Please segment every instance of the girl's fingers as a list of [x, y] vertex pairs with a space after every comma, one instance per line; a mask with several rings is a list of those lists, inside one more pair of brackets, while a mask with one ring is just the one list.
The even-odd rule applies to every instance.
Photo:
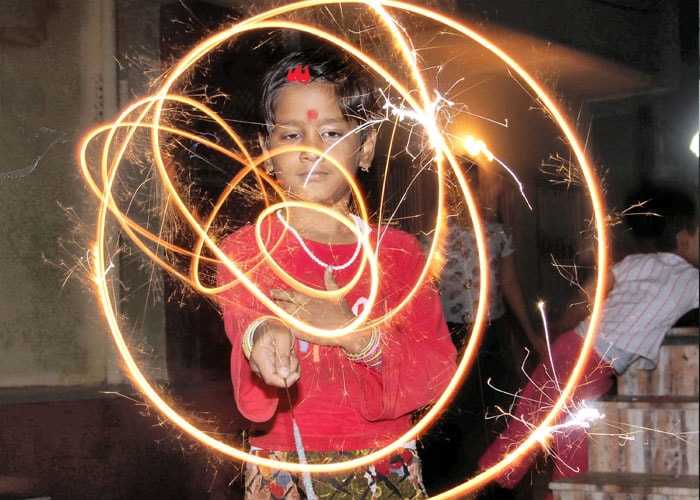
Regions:
[[328, 266], [325, 270], [324, 275], [324, 281], [326, 290], [330, 291], [334, 291], [340, 289], [336, 282], [332, 266]]
[[273, 289], [269, 292], [272, 299], [278, 301], [291, 302], [295, 302], [295, 292], [291, 290]]
[[274, 360], [269, 358], [259, 365], [251, 361], [250, 366], [252, 372], [263, 380], [268, 385], [282, 388], [291, 386], [300, 378], [299, 365], [298, 361], [295, 356], [286, 355], [282, 357], [278, 357]]

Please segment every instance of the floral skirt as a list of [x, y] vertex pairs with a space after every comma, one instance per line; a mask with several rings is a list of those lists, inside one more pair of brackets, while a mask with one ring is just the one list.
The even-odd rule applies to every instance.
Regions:
[[[401, 499], [420, 500], [427, 497], [423, 486], [420, 463], [416, 450], [403, 448], [377, 462], [354, 470], [337, 473], [314, 473], [310, 474], [315, 497], [319, 499], [353, 500], [372, 499]], [[278, 499], [303, 500], [308, 498], [305, 484], [301, 474], [278, 469], [273, 469], [250, 463], [246, 464], [245, 488], [245, 500], [274, 500]], [[356, 450], [343, 452], [306, 452], [307, 462], [317, 464], [342, 462], [368, 455], [375, 450]], [[276, 452], [264, 450], [254, 450], [250, 453], [260, 457], [286, 462], [298, 462], [298, 454], [294, 452]]]

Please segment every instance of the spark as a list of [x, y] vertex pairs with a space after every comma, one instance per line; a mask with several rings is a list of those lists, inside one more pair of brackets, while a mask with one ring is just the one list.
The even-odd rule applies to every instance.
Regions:
[[600, 413], [599, 409], [588, 407], [585, 401], [581, 403], [582, 407], [576, 411], [563, 423], [545, 428], [541, 428], [549, 433], [549, 434], [569, 428], [576, 428], [589, 429], [594, 422], [605, 418], [605, 415]]
[[477, 139], [472, 136], [473, 135], [469, 135], [463, 139], [463, 144], [467, 151], [471, 156], [475, 157], [481, 154], [485, 155], [488, 161], [493, 161], [494, 157], [493, 153], [487, 148], [483, 140]]
[[510, 169], [507, 165], [497, 158], [494, 157], [495, 161], [505, 170], [516, 183], [518, 186], [521, 196], [527, 205], [529, 210], [534, 210], [525, 192], [525, 189], [523, 184], [511, 168]]
[[391, 115], [397, 117], [400, 122], [407, 119], [419, 123], [425, 122], [426, 113], [429, 116], [435, 116], [442, 105], [450, 107], [454, 106], [454, 102], [448, 100], [441, 96], [439, 92], [435, 89], [435, 98], [429, 104], [423, 112], [414, 110], [407, 107], [393, 104], [380, 88], [380, 90], [385, 100], [385, 103], [382, 108], [387, 110]]
[[[545, 338], [547, 345], [547, 352], [549, 356], [549, 360], [550, 366], [554, 372], [555, 369], [554, 367], [555, 365], [552, 356], [552, 352], [549, 333], [548, 328], [548, 323], [546, 315], [545, 305], [544, 301], [539, 301], [537, 306], [542, 318], [542, 323], [544, 327], [545, 331]], [[559, 379], [556, 375], [556, 373], [554, 373], [553, 381], [556, 385], [559, 392], [561, 392], [561, 389], [559, 385]]]
[[[518, 421], [531, 431], [530, 436], [541, 447], [554, 458], [556, 467], [564, 467], [576, 472], [576, 470], [555, 454], [555, 451], [549, 444], [557, 434], [569, 435], [572, 431], [583, 431], [581, 439], [586, 439], [600, 437], [615, 437], [621, 447], [638, 440], [639, 435], [643, 435], [644, 446], [653, 446], [652, 441], [654, 435], [667, 436], [685, 443], [688, 448], [688, 453], [693, 453], [692, 449], [697, 447], [698, 431], [675, 432], [671, 429], [655, 428], [611, 421], [605, 413], [585, 400], [577, 402], [568, 401], [562, 408], [562, 414], [567, 416], [560, 423], [553, 425], [541, 425], [537, 426], [528, 420], [500, 407], [495, 407], [496, 412], [486, 416], [487, 420], [505, 418]], [[543, 386], [538, 390], [547, 399], [543, 402], [539, 400], [535, 402], [545, 408], [552, 408], [554, 403]], [[513, 406], [522, 396], [518, 393], [512, 394], [493, 386], [489, 381], [489, 386], [496, 391], [510, 395], [513, 399]], [[676, 425], [681, 425], [685, 418], [679, 414]], [[548, 383], [557, 384], [556, 377], [551, 375]], [[605, 408], [605, 402], [597, 401], [593, 404]], [[510, 456], [506, 456], [503, 461], [509, 461]], [[607, 433], [604, 429], [610, 429]], [[684, 411], [693, 412], [689, 409]]]
[[[398, 1], [335, 1], [307, 0], [270, 9], [211, 35], [187, 53], [163, 78], [155, 92], [128, 105], [113, 122], [97, 127], [85, 135], [78, 152], [82, 175], [100, 203], [90, 272], [117, 350], [134, 385], [157, 408], [163, 418], [194, 439], [234, 459], [297, 472], [340, 472], [376, 462], [426, 430], [450, 401], [473, 363], [487, 315], [488, 266], [483, 230], [477, 206], [445, 130], [449, 114], [464, 109], [425, 82], [419, 58], [407, 28], [390, 11], [439, 24], [482, 47], [508, 67], [508, 71], [518, 75], [561, 130], [580, 166], [581, 176], [589, 190], [597, 235], [599, 261], [607, 261], [607, 236], [603, 227], [603, 205], [596, 179], [573, 130], [552, 99], [532, 77], [494, 43], [454, 19], [424, 7]], [[243, 267], [231, 256], [225, 255], [217, 246], [220, 213], [228, 198], [249, 179], [265, 193], [267, 189], [276, 190], [283, 203], [272, 205], [263, 194], [267, 207], [261, 212], [260, 220], [277, 209], [304, 205], [286, 199], [271, 179], [258, 168], [268, 157], [253, 157], [236, 131], [206, 104], [177, 91], [191, 70], [214, 50], [253, 31], [278, 29], [294, 31], [315, 36], [347, 52], [383, 79], [403, 104], [395, 107], [386, 99], [387, 118], [412, 121], [411, 134], [419, 126], [431, 159], [424, 164], [434, 167], [440, 180], [452, 171], [473, 223], [479, 255], [481, 285], [473, 333], [453, 379], [431, 409], [410, 431], [385, 448], [361, 458], [333, 464], [287, 463], [256, 457], [203, 431], [166, 402], [141, 369], [123, 335], [115, 297], [109, 280], [114, 264], [109, 251], [111, 228], [116, 221], [121, 237], [130, 240], [144, 257], [203, 296], [215, 296], [229, 286], [244, 285], [268, 308], [292, 326], [321, 335], [343, 335], [363, 324], [376, 304], [379, 282], [375, 251], [358, 228], [331, 210], [313, 206], [316, 210], [343, 223], [363, 243], [360, 270], [347, 286], [335, 292], [318, 292], [288, 278], [283, 269], [274, 269], [291, 286], [306, 293], [325, 296], [345, 294], [366, 270], [371, 276], [368, 303], [353, 323], [337, 331], [315, 329], [288, 315], [256, 287]], [[190, 140], [199, 145], [189, 153], [196, 155], [200, 145], [242, 166], [204, 217], [195, 213], [182, 197], [167, 158], [166, 136]], [[396, 76], [362, 46], [317, 27], [285, 19], [290, 15], [310, 9], [338, 3], [366, 8], [376, 19], [376, 28], [392, 39], [391, 45], [405, 74]], [[161, 237], [162, 224], [144, 224], [128, 216], [137, 191], [132, 191], [123, 165], [136, 157], [146, 158], [141, 167], [146, 178], [139, 187], [155, 186], [176, 223], [192, 232], [196, 240], [192, 247], [181, 248]], [[600, 266], [592, 317], [580, 360], [540, 428], [546, 430], [566, 407], [566, 401], [577, 384], [592, 345], [593, 333], [597, 325], [606, 281], [605, 266]], [[503, 471], [508, 464], [523, 458], [540, 441], [536, 430], [519, 445], [503, 462], [434, 498], [451, 498], [476, 489]], [[187, 107], [220, 129], [216, 135], [201, 135], [173, 125], [168, 119], [181, 112], [178, 107]], [[236, 282], [220, 287], [209, 286], [200, 279], [203, 267], [222, 264], [234, 275]], [[355, 179], [341, 169], [352, 191], [360, 216], [367, 221], [369, 212]], [[395, 309], [386, 312], [383, 320], [398, 315], [431, 272], [427, 264], [412, 290]], [[437, 221], [445, 220], [445, 185], [438, 183]], [[438, 223], [427, 261], [434, 259], [443, 230]], [[276, 268], [257, 226], [256, 237], [268, 265]], [[164, 253], [190, 262], [187, 271], [176, 267]], [[283, 154], [284, 147], [269, 154]], [[127, 197], [125, 205], [118, 196]]]
[[59, 136], [53, 140], [49, 145], [44, 148], [43, 152], [36, 157], [28, 166], [7, 172], [0, 172], [0, 182], [10, 179], [19, 179], [29, 175], [35, 171], [41, 161], [52, 148], [57, 144], [66, 143], [65, 132], [59, 132], [43, 127], [35, 134], [35, 138], [39, 136], [39, 132], [46, 132], [55, 133]]

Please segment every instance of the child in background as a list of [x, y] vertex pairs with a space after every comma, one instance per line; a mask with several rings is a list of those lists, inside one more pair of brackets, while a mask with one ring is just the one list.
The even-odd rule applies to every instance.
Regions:
[[[494, 181], [483, 183], [483, 169], [472, 162], [462, 161], [460, 166], [472, 189], [481, 212], [489, 272], [488, 321], [479, 346], [473, 369], [457, 393], [449, 409], [429, 433], [421, 439], [421, 458], [425, 459], [424, 474], [428, 491], [440, 491], [462, 482], [476, 471], [476, 461], [488, 446], [497, 432], [494, 419], [487, 418], [499, 407], [507, 407], [520, 386], [522, 377], [521, 361], [511, 341], [511, 331], [524, 343], [532, 346], [534, 358], [546, 356], [547, 348], [545, 338], [537, 333], [532, 325], [517, 273], [512, 235], [496, 218], [496, 196], [484, 196], [490, 191], [498, 191]], [[440, 271], [437, 286], [452, 339], [459, 351], [463, 351], [474, 324], [480, 288], [480, 265], [475, 233], [458, 187], [453, 186], [448, 191], [448, 211], [445, 241], [440, 250], [445, 261]], [[426, 235], [420, 239], [426, 252], [432, 242], [433, 235]], [[439, 456], [444, 460], [432, 471], [430, 456]], [[509, 311], [517, 321], [517, 327], [512, 329], [508, 316]]]
[[[488, 324], [491, 331], [485, 335], [481, 347], [492, 353], [492, 358], [487, 363], [503, 364], [505, 360], [512, 360], [512, 366], [499, 366], [495, 371], [501, 373], [488, 373], [488, 377], [520, 379], [512, 371], [520, 369], [521, 361], [516, 361], [511, 350], [510, 333], [505, 325], [506, 305], [517, 321], [526, 343], [532, 346], [538, 356], [546, 355], [546, 341], [536, 331], [532, 324], [517, 274], [512, 235], [493, 213], [497, 210], [493, 201], [494, 196], [483, 196], [482, 191], [498, 190], [492, 186], [485, 188], [480, 167], [475, 164], [464, 161], [461, 166], [475, 195], [477, 204], [480, 208], [486, 245], [489, 274]], [[445, 261], [440, 273], [437, 286], [443, 305], [443, 309], [455, 343], [458, 348], [464, 347], [475, 319], [480, 286], [479, 258], [475, 235], [469, 215], [455, 186], [448, 191], [448, 208], [451, 212], [446, 219], [447, 232], [441, 252]], [[427, 251], [432, 241], [432, 235], [424, 235], [420, 240]], [[511, 388], [495, 384], [503, 391]], [[485, 371], [496, 368], [484, 366]], [[489, 185], [497, 184], [490, 180]]]
[[[347, 57], [327, 48], [292, 53], [273, 66], [264, 77], [262, 104], [265, 126], [260, 138], [264, 153], [271, 155], [264, 165], [288, 200], [308, 202], [309, 206], [283, 208], [258, 221], [264, 246], [283, 273], [276, 272], [263, 257], [252, 226], [246, 226], [227, 237], [220, 246], [250, 281], [285, 311], [309, 325], [331, 331], [346, 326], [361, 312], [370, 294], [369, 265], [342, 299], [313, 296], [292, 288], [279, 274], [286, 274], [299, 283], [318, 290], [335, 290], [346, 285], [358, 274], [363, 250], [355, 232], [315, 207], [331, 209], [351, 221], [376, 250], [380, 278], [379, 295], [366, 325], [343, 336], [328, 337], [289, 327], [234, 278], [227, 266], [219, 266], [218, 285], [234, 284], [219, 295], [226, 331], [232, 345], [231, 370], [235, 399], [241, 414], [259, 426], [250, 436], [251, 453], [285, 462], [298, 462], [302, 451], [309, 463], [338, 462], [364, 456], [398, 439], [412, 427], [412, 412], [437, 400], [455, 372], [455, 352], [444, 318], [439, 297], [430, 281], [421, 282], [407, 306], [387, 321], [380, 318], [404, 301], [418, 282], [425, 263], [417, 238], [392, 228], [368, 225], [352, 212], [352, 190], [337, 164], [354, 176], [358, 169], [370, 169], [377, 133], [366, 125], [378, 108], [376, 90], [366, 70]], [[420, 465], [413, 441], [377, 464], [338, 474], [312, 474], [312, 484], [301, 475], [246, 464], [246, 498], [366, 498], [424, 498]], [[304, 450], [295, 441], [293, 425], [297, 423]]]
[[[627, 223], [639, 243], [638, 252], [630, 255], [611, 267], [608, 290], [602, 309], [602, 316], [596, 332], [597, 338], [578, 386], [571, 398], [573, 404], [600, 398], [612, 387], [614, 374], [621, 374], [634, 362], [641, 368], [651, 370], [656, 367], [660, 346], [666, 334], [683, 315], [698, 307], [698, 242], [699, 232], [695, 202], [682, 192], [669, 188], [645, 189], [630, 200], [632, 207], [641, 202], [644, 214], [628, 214]], [[507, 428], [480, 458], [479, 466], [483, 469], [493, 466], [527, 436], [543, 419], [559, 396], [557, 389], [565, 384], [580, 355], [582, 344], [589, 327], [589, 316], [577, 323], [579, 308], [571, 308], [570, 317], [563, 318], [561, 324], [577, 326], [557, 337], [551, 348], [552, 368], [547, 360], [535, 370], [529, 383], [519, 395]], [[554, 436], [553, 455], [560, 463], [556, 464], [553, 476], [555, 480], [588, 471], [587, 438], [583, 429], [571, 428]], [[533, 461], [527, 459], [505, 471], [496, 481], [501, 487], [514, 488], [526, 474]], [[555, 425], [564, 421], [567, 415], [561, 415]], [[555, 373], [560, 384], [552, 382]]]

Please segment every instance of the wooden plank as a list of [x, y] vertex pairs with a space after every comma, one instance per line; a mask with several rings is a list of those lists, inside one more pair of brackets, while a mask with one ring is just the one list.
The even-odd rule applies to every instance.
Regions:
[[589, 471], [608, 472], [682, 475], [695, 474], [700, 466], [698, 459], [699, 434], [698, 436], [698, 403], [685, 403], [674, 409], [672, 402], [656, 405], [648, 401], [639, 403], [631, 402], [618, 403], [610, 401], [596, 403], [596, 407], [604, 417], [593, 424], [589, 430]]
[[658, 364], [656, 370], [639, 370], [634, 363], [625, 373], [618, 377], [618, 395], [625, 396], [643, 396], [647, 395], [664, 396], [697, 396], [700, 390], [699, 347], [696, 341], [693, 345], [681, 344], [665, 345], [661, 347]]
[[697, 499], [700, 494], [700, 480], [697, 475], [672, 477], [662, 474], [630, 474], [618, 473], [590, 472], [565, 480], [550, 482], [549, 487], [553, 491], [555, 500], [588, 500], [603, 499], [607, 500], [652, 499]]

